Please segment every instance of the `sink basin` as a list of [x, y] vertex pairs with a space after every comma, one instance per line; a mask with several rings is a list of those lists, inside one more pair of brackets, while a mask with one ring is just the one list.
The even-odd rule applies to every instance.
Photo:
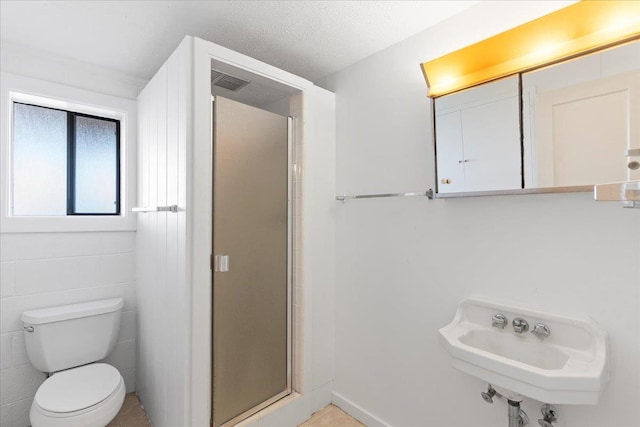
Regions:
[[[452, 322], [439, 330], [441, 342], [450, 355], [454, 367], [491, 384], [503, 395], [526, 396], [549, 404], [596, 404], [609, 377], [608, 360], [608, 340], [606, 332], [592, 320], [568, 317], [529, 309], [488, 299], [468, 298], [461, 303]], [[510, 322], [518, 317], [526, 320], [532, 330], [536, 323], [542, 323], [549, 327], [551, 334], [542, 341], [529, 331], [517, 335]], [[507, 317], [509, 324], [503, 329], [492, 326], [492, 317], [499, 313]]]
[[496, 355], [534, 367], [546, 370], [559, 370], [563, 368], [569, 359], [568, 354], [554, 346], [543, 343], [530, 340], [524, 340], [520, 337], [510, 334], [504, 333], [500, 334], [490, 330], [482, 330], [478, 329], [469, 331], [459, 338], [461, 343], [490, 353]]

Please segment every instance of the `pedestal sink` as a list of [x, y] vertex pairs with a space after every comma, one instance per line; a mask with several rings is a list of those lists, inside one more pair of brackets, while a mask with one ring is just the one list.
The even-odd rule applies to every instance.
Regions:
[[[606, 332], [591, 319], [570, 317], [533, 310], [488, 299], [468, 298], [461, 303], [452, 322], [439, 330], [441, 342], [450, 355], [454, 367], [491, 384], [504, 394], [514, 393], [551, 404], [596, 404], [609, 378], [608, 355], [608, 340]], [[530, 325], [544, 324], [550, 332], [549, 336], [539, 338], [528, 330], [517, 334], [511, 324], [513, 319], [523, 319]], [[505, 329], [492, 325], [492, 317], [501, 313], [507, 320]]]

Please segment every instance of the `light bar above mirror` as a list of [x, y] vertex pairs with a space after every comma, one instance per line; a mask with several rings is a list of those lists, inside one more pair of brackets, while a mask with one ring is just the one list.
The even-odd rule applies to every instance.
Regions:
[[435, 59], [421, 64], [422, 69], [429, 89], [429, 96], [434, 98], [500, 78], [569, 58], [624, 41], [640, 37], [640, 1], [615, 1], [582, 1], [477, 43]]

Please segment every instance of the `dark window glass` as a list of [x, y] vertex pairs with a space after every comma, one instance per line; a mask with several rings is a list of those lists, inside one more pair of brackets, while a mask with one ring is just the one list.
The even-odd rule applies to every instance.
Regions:
[[12, 214], [18, 216], [102, 215], [116, 215], [120, 214], [119, 139], [119, 121], [55, 109], [19, 103], [14, 103], [13, 114], [13, 195]]

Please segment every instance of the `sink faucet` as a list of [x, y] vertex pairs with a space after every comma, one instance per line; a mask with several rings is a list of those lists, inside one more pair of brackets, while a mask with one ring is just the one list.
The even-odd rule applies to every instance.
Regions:
[[547, 337], [550, 335], [550, 331], [549, 327], [541, 323], [537, 323], [531, 332], [532, 333], [536, 336], [542, 341]]
[[492, 326], [497, 328], [504, 329], [508, 322], [506, 317], [502, 314], [495, 314], [492, 318]]
[[529, 329], [529, 325], [527, 321], [521, 318], [515, 318], [512, 323], [515, 332], [519, 334], [521, 334], [525, 332]]

